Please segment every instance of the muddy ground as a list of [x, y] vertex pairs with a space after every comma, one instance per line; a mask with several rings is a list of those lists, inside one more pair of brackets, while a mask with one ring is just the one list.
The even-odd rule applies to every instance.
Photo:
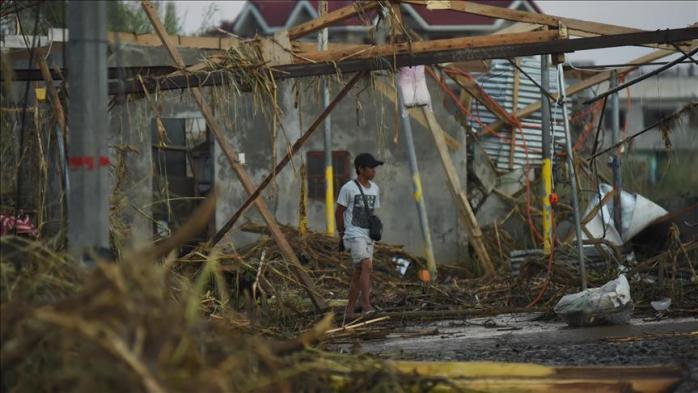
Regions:
[[549, 365], [659, 365], [674, 364], [686, 369], [687, 377], [676, 392], [698, 392], [698, 318], [665, 319], [661, 320], [633, 319], [628, 325], [579, 328], [569, 328], [562, 322], [534, 321], [539, 316], [531, 314], [518, 314], [458, 321], [444, 321], [398, 328], [385, 339], [356, 341], [338, 346], [340, 351], [369, 353], [386, 358], [408, 360], [473, 361], [495, 361], [535, 363]]

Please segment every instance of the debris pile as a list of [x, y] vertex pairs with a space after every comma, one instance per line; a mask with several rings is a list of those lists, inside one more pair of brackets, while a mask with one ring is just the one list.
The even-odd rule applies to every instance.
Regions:
[[[23, 242], [10, 257], [22, 258], [21, 266], [14, 266], [3, 252], [2, 267], [2, 382], [2, 391], [148, 392], [189, 391], [223, 392], [238, 391], [366, 391], [371, 390], [402, 391], [449, 381], [444, 378], [422, 377], [401, 371], [382, 360], [327, 353], [307, 347], [319, 340], [331, 326], [331, 314], [291, 339], [276, 339], [253, 334], [249, 319], [229, 307], [220, 308], [214, 315], [204, 313], [208, 295], [199, 285], [201, 281], [176, 273], [168, 263], [160, 264], [146, 258], [144, 254], [133, 254], [115, 263], [100, 261], [90, 271], [37, 243]], [[3, 251], [9, 242], [16, 238], [3, 237]]]

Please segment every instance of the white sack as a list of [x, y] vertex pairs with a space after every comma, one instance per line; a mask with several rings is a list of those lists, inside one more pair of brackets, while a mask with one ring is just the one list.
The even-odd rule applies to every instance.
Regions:
[[427, 106], [431, 108], [431, 101], [429, 92], [426, 83], [423, 64], [418, 66], [410, 67], [402, 67], [399, 69], [398, 84], [403, 98], [404, 106], [408, 108], [418, 106]]

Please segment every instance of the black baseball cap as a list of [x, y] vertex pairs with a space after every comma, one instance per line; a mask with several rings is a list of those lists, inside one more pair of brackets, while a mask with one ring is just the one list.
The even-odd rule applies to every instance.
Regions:
[[361, 153], [356, 156], [354, 161], [354, 165], [356, 169], [363, 167], [375, 168], [376, 167], [384, 164], [383, 162], [378, 160], [368, 153]]

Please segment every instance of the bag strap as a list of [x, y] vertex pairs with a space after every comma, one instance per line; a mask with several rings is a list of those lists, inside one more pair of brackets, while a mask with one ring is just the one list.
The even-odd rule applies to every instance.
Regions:
[[354, 180], [354, 181], [359, 189], [363, 199], [365, 208], [371, 213], [373, 212], [373, 209], [370, 208], [368, 203], [367, 198], [362, 189], [362, 187], [360, 183], [356, 180]]

